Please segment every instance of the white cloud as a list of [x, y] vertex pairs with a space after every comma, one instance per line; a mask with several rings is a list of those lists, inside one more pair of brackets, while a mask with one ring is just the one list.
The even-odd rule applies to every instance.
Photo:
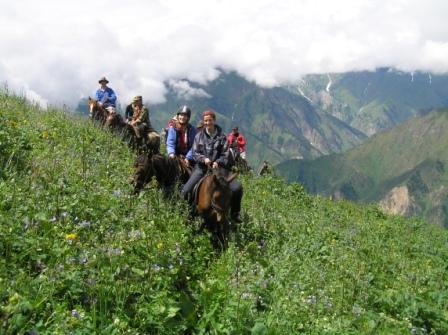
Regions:
[[189, 82], [185, 80], [172, 80], [172, 79], [168, 81], [168, 83], [169, 87], [175, 92], [178, 97], [187, 100], [193, 99], [191, 98], [196, 97], [210, 97], [210, 95], [204, 90], [200, 88], [196, 88], [192, 87], [191, 86]]
[[150, 103], [163, 101], [166, 88], [163, 83], [171, 79], [175, 81], [181, 78], [204, 83], [217, 77], [217, 68], [233, 70], [261, 85], [271, 86], [296, 81], [304, 74], [373, 69], [382, 66], [393, 66], [406, 71], [429, 71], [445, 74], [448, 70], [448, 27], [445, 16], [448, 11], [448, 3], [444, 0], [429, 0], [424, 2], [413, 0], [284, 0], [280, 1], [268, 0], [210, 0], [196, 1], [170, 0], [160, 1], [129, 0], [125, 2], [116, 0], [78, 1], [71, 2], [51, 0], [0, 0], [0, 82], [7, 82], [11, 89], [27, 91], [39, 100], [58, 104], [67, 103], [74, 106], [80, 97], [93, 94], [97, 87], [97, 80], [105, 74], [109, 79], [111, 87], [116, 90], [122, 103], [128, 102], [133, 95], [141, 94]]

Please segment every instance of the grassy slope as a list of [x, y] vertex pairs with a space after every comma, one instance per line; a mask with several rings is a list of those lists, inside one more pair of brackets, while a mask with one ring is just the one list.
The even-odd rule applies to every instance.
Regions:
[[84, 120], [65, 115], [57, 111], [42, 112], [19, 99], [0, 93], [0, 151], [1, 155], [0, 206], [0, 333], [24, 333], [34, 330], [42, 334], [90, 333], [107, 334], [177, 334], [181, 333], [214, 334], [400, 334], [412, 332], [416, 334], [444, 334], [448, 332], [448, 299], [446, 262], [448, 232], [419, 221], [384, 215], [374, 207], [360, 207], [346, 201], [334, 202], [308, 195], [296, 184], [289, 185], [276, 178], [241, 177], [245, 191], [243, 204], [246, 217], [228, 250], [219, 254], [215, 253], [206, 234], [195, 234], [193, 228], [185, 224], [184, 205], [175, 208], [154, 189], [149, 189], [138, 197], [130, 196], [129, 180], [133, 156], [119, 141]]

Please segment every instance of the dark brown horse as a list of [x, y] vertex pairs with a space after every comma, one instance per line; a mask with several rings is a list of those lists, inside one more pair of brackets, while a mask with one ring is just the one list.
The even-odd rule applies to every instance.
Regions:
[[215, 169], [210, 172], [199, 182], [195, 192], [195, 197], [196, 211], [204, 219], [204, 225], [215, 237], [222, 247], [226, 247], [230, 229], [230, 223], [228, 219], [228, 215], [232, 194], [229, 184], [237, 177], [237, 172], [227, 177], [224, 169]]
[[173, 190], [177, 182], [184, 184], [188, 179], [191, 174], [191, 167], [186, 164], [183, 158], [177, 156], [173, 159], [157, 154], [153, 155], [149, 154], [140, 154], [137, 158], [134, 164], [135, 170], [133, 180], [134, 188], [134, 192], [137, 193], [148, 183], [149, 183], [154, 176], [158, 184], [161, 188], [168, 192]]
[[241, 156], [238, 150], [238, 149], [231, 148], [229, 149], [231, 158], [233, 161], [233, 166], [236, 171], [243, 174], [252, 171], [252, 169], [249, 165], [247, 161], [242, 157]]
[[89, 97], [88, 99], [89, 117], [95, 122], [96, 122], [101, 125], [104, 125], [106, 121], [108, 114], [108, 113], [104, 107], [98, 103], [98, 101]]

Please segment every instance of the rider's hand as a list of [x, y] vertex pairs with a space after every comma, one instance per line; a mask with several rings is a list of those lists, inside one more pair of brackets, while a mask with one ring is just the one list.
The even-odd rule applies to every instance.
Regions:
[[205, 158], [204, 161], [205, 165], [210, 165], [211, 164], [211, 160], [209, 158]]
[[184, 159], [186, 166], [190, 166], [190, 163], [188, 159], [186, 158]]
[[172, 159], [176, 158], [175, 157], [175, 155], [173, 154], [169, 154], [169, 158]]
[[212, 167], [213, 168], [215, 169], [218, 168], [218, 163], [217, 162], [213, 162]]

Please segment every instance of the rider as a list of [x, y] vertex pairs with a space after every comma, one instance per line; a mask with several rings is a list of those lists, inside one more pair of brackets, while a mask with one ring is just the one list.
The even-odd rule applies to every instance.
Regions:
[[100, 88], [96, 91], [95, 96], [96, 100], [97, 100], [99, 105], [111, 112], [115, 111], [117, 97], [113, 89], [106, 85], [110, 82], [105, 78], [107, 77], [103, 77], [99, 80]]
[[239, 132], [238, 127], [234, 127], [229, 135], [227, 140], [230, 147], [234, 150], [238, 150], [239, 151], [235, 152], [239, 154], [241, 158], [245, 159], [246, 157], [246, 149], [245, 147], [247, 142], [246, 141], [245, 137]]
[[[214, 112], [210, 110], [206, 110], [203, 114], [204, 128], [197, 133], [194, 139], [192, 150], [193, 158], [196, 163], [195, 167], [189, 179], [182, 189], [182, 195], [188, 200], [195, 186], [206, 173], [208, 168], [216, 168], [221, 167], [229, 169], [229, 149], [226, 137], [219, 125], [215, 124], [216, 116]], [[231, 207], [231, 219], [235, 222], [242, 222], [240, 215], [241, 203], [243, 192], [242, 185], [235, 179], [228, 184], [232, 192]]]
[[181, 155], [185, 158], [185, 162], [188, 166], [193, 163], [192, 148], [193, 143], [196, 133], [196, 128], [189, 123], [191, 116], [191, 111], [189, 107], [183, 106], [178, 110], [175, 124], [169, 127], [168, 132], [166, 146], [167, 144], [167, 152], [169, 158], [173, 159], [177, 156]]
[[142, 96], [137, 96], [133, 98], [131, 106], [132, 106], [132, 115], [126, 115], [126, 122], [130, 124], [134, 128], [136, 136], [139, 140], [143, 139], [152, 150], [156, 153], [159, 151], [160, 140], [160, 136], [154, 129], [151, 125], [149, 117], [149, 112], [148, 108], [144, 106], [142, 100]]

